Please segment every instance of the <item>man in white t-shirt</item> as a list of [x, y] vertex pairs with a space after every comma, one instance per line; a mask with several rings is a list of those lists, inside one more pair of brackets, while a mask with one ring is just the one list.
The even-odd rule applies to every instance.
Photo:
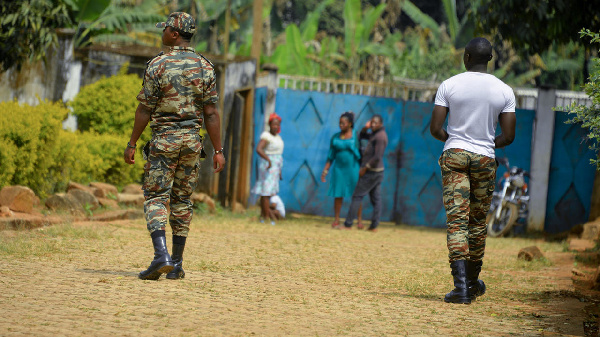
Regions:
[[[495, 149], [510, 145], [514, 139], [516, 122], [515, 107], [515, 97], [512, 89], [496, 77], [487, 73], [487, 64], [492, 58], [492, 47], [489, 41], [483, 38], [475, 38], [466, 45], [463, 59], [467, 71], [446, 80], [438, 88], [431, 120], [430, 131], [433, 137], [446, 143], [438, 163], [441, 167], [443, 186], [443, 199], [447, 216], [447, 243], [449, 251], [449, 260], [453, 275], [455, 288], [444, 297], [446, 302], [467, 304], [477, 297], [485, 294], [485, 284], [479, 279], [487, 234], [486, 215], [489, 209], [494, 188], [497, 164], [495, 160]], [[499, 136], [495, 136], [496, 123], [499, 122], [502, 132]], [[442, 128], [446, 117], [448, 117], [447, 131]]]

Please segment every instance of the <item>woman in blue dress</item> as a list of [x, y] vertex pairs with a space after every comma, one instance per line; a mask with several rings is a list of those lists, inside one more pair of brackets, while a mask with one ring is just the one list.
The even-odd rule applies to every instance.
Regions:
[[[328, 194], [335, 198], [334, 205], [335, 219], [332, 228], [340, 228], [340, 211], [342, 206], [343, 198], [352, 196], [359, 177], [360, 162], [359, 141], [357, 135], [353, 133], [354, 116], [354, 112], [344, 112], [341, 116], [339, 122], [340, 132], [334, 134], [331, 139], [329, 152], [326, 163], [321, 176], [321, 181], [325, 182], [331, 166], [334, 162]], [[362, 229], [362, 204], [358, 213], [358, 224], [357, 228]]]

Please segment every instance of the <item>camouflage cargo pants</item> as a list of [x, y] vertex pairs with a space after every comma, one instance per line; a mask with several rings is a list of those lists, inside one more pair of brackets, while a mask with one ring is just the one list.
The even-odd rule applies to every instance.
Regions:
[[145, 165], [143, 190], [145, 198], [144, 209], [149, 233], [159, 230], [164, 230], [167, 224], [167, 218], [174, 235], [187, 237], [193, 213], [192, 203], [190, 197], [196, 186], [198, 179], [200, 153], [202, 148], [201, 138], [196, 130], [172, 131], [155, 134], [150, 142], [147, 161]]
[[495, 184], [496, 166], [495, 159], [460, 149], [448, 149], [442, 153], [439, 162], [442, 174], [443, 192], [443, 200], [447, 216], [447, 244], [449, 252], [449, 261], [464, 260], [479, 261], [483, 259], [487, 234], [486, 215], [489, 209]]

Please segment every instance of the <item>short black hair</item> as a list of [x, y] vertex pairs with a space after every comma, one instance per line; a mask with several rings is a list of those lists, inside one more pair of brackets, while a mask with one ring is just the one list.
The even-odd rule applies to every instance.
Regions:
[[177, 31], [184, 41], [185, 40], [186, 42], [190, 42], [194, 34], [192, 33], [183, 32], [182, 30], [172, 27], [171, 28], [176, 31]]
[[492, 46], [490, 42], [484, 38], [478, 37], [473, 39], [466, 45], [465, 49], [465, 53], [468, 53], [471, 57], [473, 63], [478, 64], [486, 64], [491, 60], [492, 52]]

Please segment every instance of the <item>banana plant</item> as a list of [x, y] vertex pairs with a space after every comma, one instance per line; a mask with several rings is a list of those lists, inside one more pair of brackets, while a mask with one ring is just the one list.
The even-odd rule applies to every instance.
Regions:
[[[115, 41], [113, 40], [130, 41], [135, 40], [135, 31], [152, 31], [153, 26], [156, 22], [164, 20], [165, 16], [164, 12], [165, 8], [161, 0], [148, 0], [144, 1], [138, 6], [123, 6], [116, 0], [114, 0], [99, 13], [98, 12], [103, 6], [87, 6], [81, 14], [80, 26], [86, 26], [85, 22], [89, 20], [92, 21], [75, 40], [75, 46], [80, 47], [91, 44], [97, 39], [100, 41]], [[133, 28], [133, 32], [127, 39], [128, 33]], [[91, 0], [86, 2], [95, 3]], [[96, 36], [91, 35], [95, 32]]]
[[[280, 73], [307, 76], [317, 76], [321, 74], [322, 60], [324, 55], [322, 45], [313, 43], [318, 29], [318, 22], [320, 15], [325, 8], [331, 4], [335, 0], [326, 0], [319, 4], [315, 10], [309, 14], [300, 27], [294, 24], [288, 25], [285, 30], [285, 43], [277, 46], [272, 56], [263, 57], [265, 61], [273, 63], [277, 65]], [[317, 49], [314, 45], [318, 45]]]
[[343, 15], [345, 27], [344, 51], [347, 61], [349, 74], [352, 79], [358, 79], [361, 60], [363, 62], [370, 53], [378, 54], [378, 50], [373, 44], [370, 39], [374, 27], [377, 21], [381, 16], [386, 7], [385, 2], [379, 5], [368, 9], [363, 13], [360, 0], [346, 0], [345, 2]]

